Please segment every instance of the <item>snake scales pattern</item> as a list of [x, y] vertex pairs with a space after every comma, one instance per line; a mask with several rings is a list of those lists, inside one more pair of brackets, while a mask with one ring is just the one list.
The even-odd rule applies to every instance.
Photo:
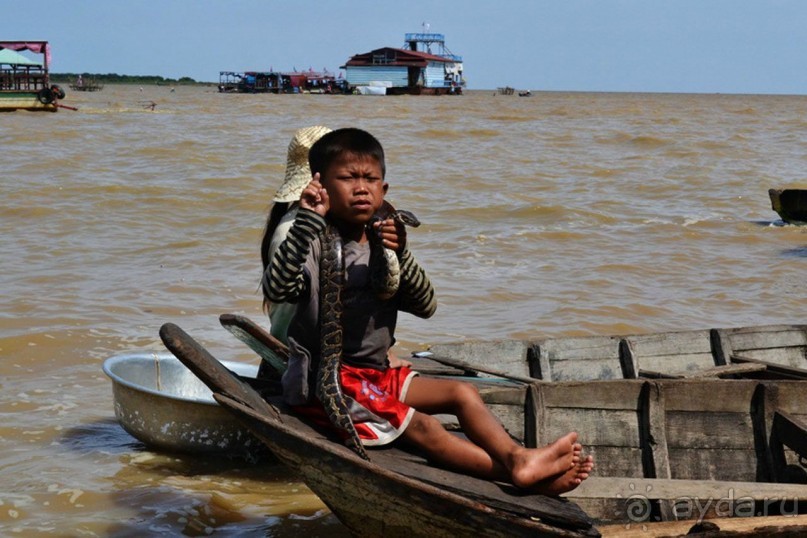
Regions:
[[349, 414], [349, 408], [342, 390], [340, 378], [340, 367], [343, 344], [342, 311], [341, 296], [344, 278], [344, 262], [341, 237], [333, 226], [328, 225], [322, 236], [322, 252], [320, 264], [320, 296], [319, 307], [321, 350], [321, 355], [317, 373], [316, 394], [333, 425], [348, 433], [347, 445], [366, 461], [370, 459], [363, 446]]
[[[362, 458], [369, 461], [369, 457], [363, 446], [350, 416], [349, 407], [342, 389], [340, 377], [340, 366], [343, 347], [342, 300], [341, 296], [344, 283], [344, 262], [341, 235], [330, 223], [322, 234], [322, 251], [320, 265], [320, 296], [319, 307], [321, 350], [321, 355], [317, 371], [316, 394], [322, 404], [332, 424], [348, 434], [347, 445]], [[421, 223], [412, 213], [403, 211], [394, 211], [383, 218], [393, 218], [403, 223], [417, 226]], [[393, 279], [385, 278], [382, 286], [388, 286], [384, 293], [390, 293], [389, 286], [394, 285], [393, 296], [399, 285], [400, 273], [399, 269]], [[390, 257], [387, 253], [391, 253], [397, 263], [396, 254], [380, 245], [380, 241], [376, 240], [375, 251], [382, 252], [383, 263], [387, 264]], [[393, 269], [388, 265], [384, 265], [385, 273]]]
[[397, 254], [382, 245], [380, 232], [373, 229], [373, 223], [391, 218], [402, 224], [417, 227], [421, 224], [417, 217], [411, 212], [403, 210], [395, 210], [386, 200], [379, 213], [370, 220], [368, 235], [371, 243], [371, 259], [370, 263], [371, 269], [370, 275], [372, 288], [381, 300], [389, 299], [397, 292], [400, 282], [400, 266]]

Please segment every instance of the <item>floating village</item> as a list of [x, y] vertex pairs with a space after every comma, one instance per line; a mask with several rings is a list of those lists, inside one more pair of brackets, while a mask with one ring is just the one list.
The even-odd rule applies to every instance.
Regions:
[[340, 68], [346, 73], [337, 75], [328, 71], [304, 71], [278, 72], [274, 71], [220, 72], [219, 91], [223, 93], [296, 93], [385, 95], [460, 95], [465, 85], [462, 58], [450, 52], [445, 44], [445, 35], [436, 33], [406, 33], [403, 48], [384, 47], [353, 56]]
[[[291, 93], [382, 95], [461, 95], [465, 86], [462, 57], [452, 53], [446, 46], [443, 33], [406, 33], [402, 48], [384, 47], [350, 57], [341, 67], [338, 75], [327, 70], [289, 71], [221, 71], [219, 75], [218, 91], [222, 93]], [[0, 111], [26, 110], [55, 112], [60, 108], [75, 109], [59, 102], [65, 98], [65, 91], [58, 85], [50, 83], [49, 70], [51, 50], [48, 41], [0, 41]], [[93, 78], [85, 79], [80, 76], [69, 84], [72, 91], [91, 92], [103, 89], [103, 84]], [[23, 50], [42, 57], [41, 61], [22, 55]]]

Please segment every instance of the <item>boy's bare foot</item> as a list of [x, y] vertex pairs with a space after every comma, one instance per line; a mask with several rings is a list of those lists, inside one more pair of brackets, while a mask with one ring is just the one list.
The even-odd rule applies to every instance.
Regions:
[[535, 449], [521, 448], [514, 453], [509, 467], [513, 484], [519, 487], [527, 488], [541, 481], [557, 475], [563, 474], [572, 469], [580, 462], [580, 455], [582, 448], [577, 442], [577, 432], [570, 432], [549, 445]]
[[594, 467], [593, 456], [588, 456], [576, 464], [570, 469], [564, 472], [539, 482], [529, 489], [532, 492], [547, 495], [559, 495], [571, 491], [581, 484], [584, 480], [588, 478]]

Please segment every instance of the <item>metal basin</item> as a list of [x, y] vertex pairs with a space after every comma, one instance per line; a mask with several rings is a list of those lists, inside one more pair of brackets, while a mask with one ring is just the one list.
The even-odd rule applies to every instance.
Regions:
[[[219, 453], [244, 454], [260, 448], [262, 444], [227, 411], [216, 403], [210, 390], [171, 353], [137, 352], [113, 356], [103, 363], [104, 373], [112, 379], [115, 414], [122, 427], [135, 438], [156, 449], [192, 453]], [[221, 361], [225, 366], [240, 375], [255, 377], [258, 366], [244, 363]]]

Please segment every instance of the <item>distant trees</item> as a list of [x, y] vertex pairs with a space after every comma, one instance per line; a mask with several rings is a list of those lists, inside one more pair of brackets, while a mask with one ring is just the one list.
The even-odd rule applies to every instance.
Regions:
[[93, 80], [104, 83], [115, 84], [167, 85], [185, 85], [206, 84], [195, 81], [192, 77], [182, 77], [178, 79], [166, 78], [161, 76], [151, 75], [121, 75], [114, 73], [103, 74], [83, 73], [50, 73], [50, 79], [54, 82], [70, 82], [75, 80], [80, 76], [86, 80]]

